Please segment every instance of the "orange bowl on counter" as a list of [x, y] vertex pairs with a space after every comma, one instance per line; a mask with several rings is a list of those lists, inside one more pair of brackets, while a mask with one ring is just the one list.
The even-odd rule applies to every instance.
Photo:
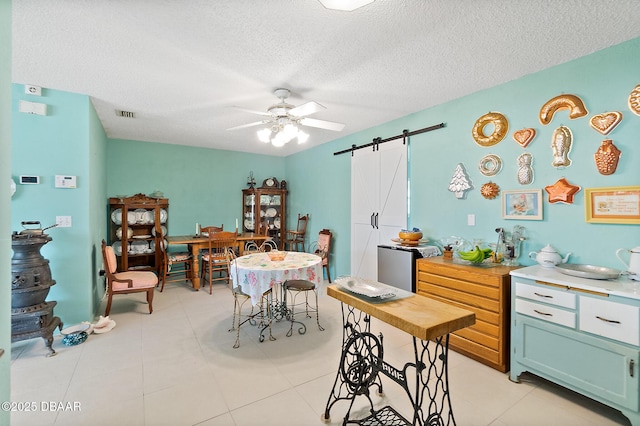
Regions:
[[423, 236], [423, 233], [420, 231], [400, 231], [399, 234], [399, 238], [402, 240], [416, 241], [420, 240]]

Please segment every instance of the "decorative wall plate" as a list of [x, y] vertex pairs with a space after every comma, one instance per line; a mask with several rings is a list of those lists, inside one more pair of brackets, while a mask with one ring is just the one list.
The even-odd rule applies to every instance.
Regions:
[[502, 167], [502, 162], [501, 158], [497, 155], [493, 154], [488, 154], [481, 159], [478, 165], [480, 172], [485, 176], [493, 176], [497, 174], [501, 171]]
[[631, 111], [635, 114], [640, 116], [640, 84], [638, 84], [632, 91], [629, 96], [628, 103], [628, 105]]
[[572, 132], [567, 126], [560, 126], [554, 131], [551, 145], [553, 153], [553, 159], [552, 166], [558, 168], [564, 168], [570, 166], [571, 161], [568, 157], [569, 152], [571, 151], [572, 143]]
[[573, 204], [574, 195], [582, 189], [580, 186], [570, 184], [565, 178], [560, 178], [555, 184], [545, 187], [545, 189], [548, 194], [548, 199], [549, 203], [555, 203], [559, 202], [567, 204]]
[[527, 128], [515, 131], [512, 138], [522, 147], [526, 148], [536, 136], [536, 130], [532, 128]]
[[[472, 136], [477, 144], [484, 147], [492, 146], [500, 142], [505, 137], [508, 132], [508, 120], [504, 115], [498, 112], [490, 112], [477, 119], [472, 130]], [[493, 124], [493, 131], [490, 135], [485, 134], [484, 129], [489, 124]]]
[[612, 131], [621, 121], [623, 117], [622, 113], [617, 111], [613, 111], [595, 115], [591, 117], [589, 122], [591, 127], [600, 133], [606, 135]]
[[546, 102], [541, 108], [539, 115], [539, 119], [542, 124], [545, 125], [549, 124], [552, 120], [556, 112], [560, 110], [569, 109], [569, 119], [576, 119], [584, 116], [588, 114], [588, 112], [582, 100], [578, 96], [570, 94], [563, 95], [560, 95], [553, 98]]

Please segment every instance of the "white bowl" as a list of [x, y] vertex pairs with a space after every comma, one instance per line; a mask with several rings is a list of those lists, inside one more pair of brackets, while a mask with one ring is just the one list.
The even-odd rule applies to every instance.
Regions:
[[76, 325], [64, 328], [59, 332], [63, 335], [69, 335], [78, 333], [85, 332], [91, 327], [91, 324], [78, 324]]

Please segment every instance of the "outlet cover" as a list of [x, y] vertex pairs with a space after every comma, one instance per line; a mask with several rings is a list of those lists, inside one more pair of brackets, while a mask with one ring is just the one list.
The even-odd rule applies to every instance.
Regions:
[[56, 216], [56, 222], [57, 226], [62, 228], [65, 227], [71, 227], [72, 225], [72, 217], [70, 216]]

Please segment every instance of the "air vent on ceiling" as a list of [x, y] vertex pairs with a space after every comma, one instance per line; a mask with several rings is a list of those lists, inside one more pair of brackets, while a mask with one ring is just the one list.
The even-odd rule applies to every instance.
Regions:
[[135, 118], [135, 113], [130, 111], [119, 110], [115, 110], [115, 112], [118, 117], [131, 118]]

